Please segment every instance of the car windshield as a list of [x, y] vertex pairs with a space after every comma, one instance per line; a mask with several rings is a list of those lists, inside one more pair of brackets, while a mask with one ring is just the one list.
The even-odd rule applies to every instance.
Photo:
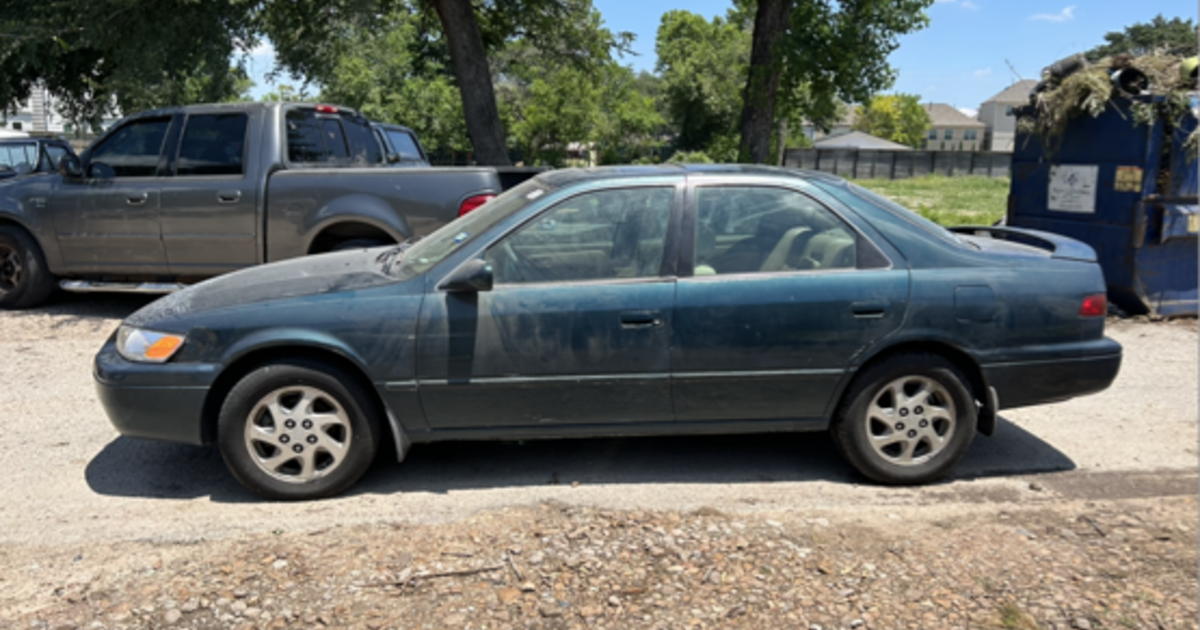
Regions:
[[482, 207], [456, 219], [411, 246], [404, 254], [403, 260], [392, 273], [404, 280], [424, 273], [436, 264], [495, 225], [517, 212], [545, 194], [548, 188], [536, 180], [529, 180], [509, 190]]
[[846, 182], [844, 186], [840, 185], [827, 185], [821, 187], [840, 200], [858, 210], [860, 204], [867, 203], [883, 209], [900, 218], [928, 234], [937, 238], [959, 244], [964, 243], [956, 234], [887, 198], [877, 194], [853, 183]]

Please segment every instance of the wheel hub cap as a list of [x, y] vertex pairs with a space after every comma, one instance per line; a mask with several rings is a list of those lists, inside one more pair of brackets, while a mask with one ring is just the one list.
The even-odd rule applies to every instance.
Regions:
[[333, 397], [319, 389], [305, 386], [296, 386], [277, 389], [265, 396], [256, 404], [245, 425], [245, 444], [255, 464], [265, 473], [282, 481], [299, 484], [306, 483], [330, 474], [345, 460], [351, 439], [351, 427], [348, 416]]
[[947, 389], [934, 380], [923, 376], [907, 376], [892, 381], [878, 391], [867, 411], [865, 421], [869, 440], [874, 451], [886, 462], [901, 466], [914, 466], [923, 464], [946, 448], [954, 434], [957, 416], [954, 402]]

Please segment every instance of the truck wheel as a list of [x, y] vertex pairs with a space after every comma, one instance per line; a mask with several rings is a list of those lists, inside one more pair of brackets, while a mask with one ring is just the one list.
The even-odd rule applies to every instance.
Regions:
[[866, 477], [885, 484], [920, 484], [934, 480], [948, 473], [966, 453], [976, 432], [977, 408], [966, 378], [956, 366], [941, 356], [923, 353], [909, 353], [895, 356], [865, 370], [849, 390], [839, 410], [831, 431], [835, 443], [847, 460]]
[[293, 359], [269, 363], [247, 374], [231, 390], [222, 405], [218, 420], [218, 444], [227, 466], [236, 478], [250, 490], [268, 499], [298, 500], [322, 498], [338, 494], [351, 486], [364, 474], [375, 457], [380, 437], [376, 408], [367, 392], [357, 381], [335, 366], [314, 360]]
[[22, 309], [37, 306], [45, 302], [54, 291], [54, 279], [51, 275], [42, 252], [35, 240], [23, 229], [10, 226], [0, 226], [0, 309]]

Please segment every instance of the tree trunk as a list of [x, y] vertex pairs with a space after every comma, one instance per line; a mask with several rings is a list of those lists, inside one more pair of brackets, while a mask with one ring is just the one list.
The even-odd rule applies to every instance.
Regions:
[[742, 162], [765, 163], [770, 159], [770, 143], [774, 121], [774, 111], [782, 69], [777, 46], [786, 33], [794, 0], [758, 0], [754, 29], [749, 72], [745, 90], [740, 125], [741, 141], [739, 155]]
[[445, 34], [458, 85], [460, 90], [467, 129], [478, 163], [485, 165], [510, 165], [503, 128], [499, 117], [491, 75], [478, 23], [470, 0], [429, 0], [438, 14]]

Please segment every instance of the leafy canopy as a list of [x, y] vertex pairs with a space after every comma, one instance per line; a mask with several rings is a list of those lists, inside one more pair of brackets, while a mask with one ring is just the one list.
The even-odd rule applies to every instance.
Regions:
[[918, 96], [905, 94], [875, 96], [865, 105], [857, 106], [853, 129], [895, 142], [916, 148], [920, 147], [932, 123], [927, 111], [922, 107]]
[[1095, 47], [1085, 53], [1088, 60], [1094, 62], [1106, 57], [1126, 53], [1136, 57], [1152, 53], [1156, 53], [1179, 56], [1196, 56], [1198, 49], [1198, 26], [1189, 18], [1185, 20], [1178, 17], [1167, 20], [1160, 14], [1148, 23], [1136, 23], [1127, 27], [1122, 31], [1109, 32], [1104, 37], [1106, 43]]

